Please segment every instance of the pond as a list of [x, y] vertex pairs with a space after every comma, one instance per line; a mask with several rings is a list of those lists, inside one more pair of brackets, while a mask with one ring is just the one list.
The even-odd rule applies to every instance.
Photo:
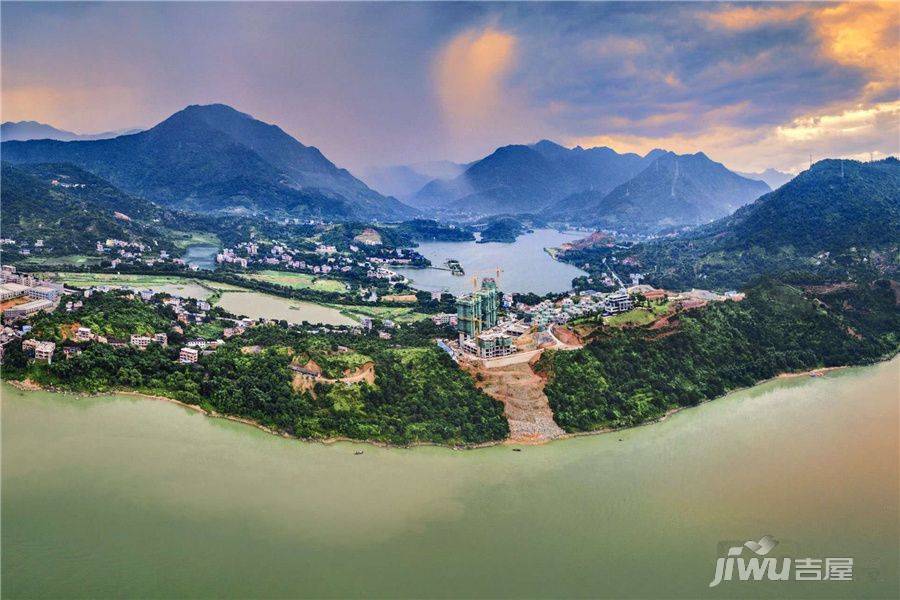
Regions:
[[208, 270], [215, 270], [217, 265], [215, 259], [216, 256], [219, 251], [218, 247], [214, 245], [202, 244], [189, 246], [185, 249], [185, 253], [183, 257], [187, 264], [192, 266], [196, 266], [201, 269]]
[[237, 315], [242, 315], [252, 318], [264, 318], [288, 321], [290, 323], [299, 324], [305, 321], [316, 324], [341, 325], [353, 325], [357, 322], [344, 315], [337, 309], [309, 302], [289, 299], [257, 292], [226, 291], [222, 293], [217, 305], [230, 312]]

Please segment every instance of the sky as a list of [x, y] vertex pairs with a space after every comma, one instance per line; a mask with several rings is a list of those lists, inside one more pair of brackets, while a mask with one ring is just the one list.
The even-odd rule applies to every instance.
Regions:
[[82, 133], [151, 126], [187, 105], [221, 102], [277, 125], [306, 144], [318, 146], [331, 160], [358, 173], [377, 166], [439, 160], [472, 161], [503, 145], [551, 139], [565, 145], [602, 146], [642, 153], [660, 147], [681, 153], [700, 151], [736, 170], [757, 171], [770, 167], [797, 172], [808, 165], [809, 158], [900, 155], [900, 3], [490, 3], [1, 3], [0, 8], [0, 115], [4, 121], [35, 120]]

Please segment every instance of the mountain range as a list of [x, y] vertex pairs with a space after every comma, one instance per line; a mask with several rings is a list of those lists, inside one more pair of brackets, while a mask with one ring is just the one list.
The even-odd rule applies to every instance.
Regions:
[[86, 140], [94, 140], [105, 139], [138, 132], [142, 130], [135, 128], [91, 134], [80, 134], [56, 128], [50, 125], [34, 121], [21, 121], [17, 122], [5, 122], [0, 125], [0, 141], [23, 141], [41, 139], [49, 139], [63, 141]]
[[422, 210], [437, 210], [450, 215], [485, 215], [535, 213], [545, 220], [618, 230], [625, 233], [650, 234], [673, 228], [702, 224], [725, 215], [771, 190], [763, 181], [741, 177], [703, 154], [681, 155], [658, 149], [641, 156], [633, 153], [620, 154], [608, 147], [568, 149], [547, 139], [534, 144], [504, 146], [482, 159], [469, 164], [462, 173], [452, 179], [433, 179], [407, 201]]
[[530, 213], [539, 211], [551, 203], [576, 192], [591, 189], [607, 191], [633, 176], [643, 168], [643, 158], [635, 154], [619, 154], [610, 148], [568, 149], [546, 139], [531, 145], [510, 145], [499, 148], [488, 156], [470, 164], [463, 173], [452, 179], [435, 179], [426, 185], [409, 200], [411, 205], [421, 208], [440, 208], [445, 211], [481, 215], [509, 213]]
[[315, 147], [304, 145], [276, 126], [259, 121], [226, 105], [190, 105], [149, 130], [104, 140], [63, 142], [51, 140], [7, 141], [2, 144], [3, 159], [15, 163], [70, 163], [101, 177], [125, 191], [173, 208], [206, 211], [336, 219], [398, 220], [417, 215], [417, 211], [391, 197], [382, 196], [330, 161]]

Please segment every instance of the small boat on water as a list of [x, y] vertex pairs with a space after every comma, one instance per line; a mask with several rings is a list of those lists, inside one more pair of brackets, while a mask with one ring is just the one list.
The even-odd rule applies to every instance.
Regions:
[[822, 377], [824, 373], [815, 371], [809, 374], [810, 377]]
[[512, 451], [516, 452], [520, 452], [523, 451], [519, 448], [513, 448]]
[[361, 455], [365, 452], [362, 450], [358, 450], [353, 454], [357, 455]]

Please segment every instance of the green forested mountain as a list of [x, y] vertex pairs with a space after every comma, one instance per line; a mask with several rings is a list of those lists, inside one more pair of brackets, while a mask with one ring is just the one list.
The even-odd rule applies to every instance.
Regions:
[[13, 166], [4, 162], [2, 166], [2, 179], [0, 199], [0, 216], [2, 220], [2, 234], [4, 238], [16, 240], [17, 246], [32, 245], [36, 240], [43, 239], [44, 254], [53, 255], [78, 254], [94, 251], [96, 242], [111, 238], [145, 243], [148, 247], [169, 248], [162, 231], [151, 222], [163, 212], [152, 203], [125, 194], [104, 180], [71, 165], [48, 164]]
[[481, 231], [479, 243], [496, 242], [511, 243], [516, 241], [517, 237], [526, 230], [520, 220], [514, 217], [499, 215], [485, 219], [486, 226]]
[[702, 224], [724, 216], [770, 190], [764, 182], [744, 178], [708, 158], [705, 154], [680, 155], [670, 152], [656, 151], [648, 156], [650, 162], [640, 173], [608, 192], [600, 189], [585, 190], [563, 199], [545, 208], [541, 215], [549, 220], [558, 220], [629, 233], [648, 234], [671, 228]]
[[210, 211], [255, 212], [341, 219], [349, 217], [391, 219], [411, 216], [416, 212], [392, 198], [387, 198], [370, 189], [344, 169], [338, 168], [313, 147], [303, 145], [276, 126], [264, 123], [224, 105], [188, 106], [149, 130], [105, 140], [63, 142], [50, 140], [12, 141], [2, 143], [4, 160], [20, 163], [61, 162], [71, 163], [102, 177], [124, 190], [174, 208]]
[[822, 160], [777, 190], [740, 209], [733, 215], [677, 237], [641, 244], [619, 254], [617, 260], [626, 262], [634, 272], [646, 272], [650, 282], [673, 287], [737, 287], [759, 274], [799, 271], [833, 280], [844, 279], [859, 269], [883, 273], [895, 273], [898, 267], [897, 249], [900, 244], [900, 163], [894, 158], [866, 163], [847, 160]]

